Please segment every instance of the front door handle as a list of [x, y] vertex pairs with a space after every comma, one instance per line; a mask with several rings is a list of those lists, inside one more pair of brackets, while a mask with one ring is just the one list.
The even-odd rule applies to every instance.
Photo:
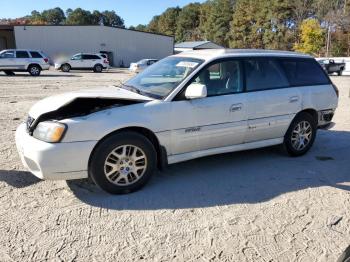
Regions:
[[230, 112], [234, 112], [239, 111], [242, 109], [243, 105], [241, 104], [233, 104], [232, 106], [231, 104], [230, 111]]
[[294, 97], [290, 97], [289, 100], [290, 103], [294, 103], [299, 101], [299, 97], [297, 96], [292, 96]]

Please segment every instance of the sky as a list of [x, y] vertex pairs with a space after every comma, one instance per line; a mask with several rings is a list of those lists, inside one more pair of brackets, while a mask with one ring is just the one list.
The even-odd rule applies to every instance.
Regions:
[[153, 16], [158, 15], [165, 11], [168, 7], [183, 6], [191, 2], [204, 2], [204, 0], [63, 0], [59, 1], [49, 0], [37, 0], [33, 1], [23, 0], [5, 0], [1, 2], [0, 13], [0, 18], [13, 18], [22, 17], [30, 14], [32, 10], [42, 11], [49, 8], [59, 7], [63, 9], [64, 11], [69, 8], [74, 9], [78, 7], [91, 11], [96, 10], [102, 11], [107, 10], [113, 10], [124, 19], [125, 25], [128, 27], [132, 25], [146, 24], [151, 20]]

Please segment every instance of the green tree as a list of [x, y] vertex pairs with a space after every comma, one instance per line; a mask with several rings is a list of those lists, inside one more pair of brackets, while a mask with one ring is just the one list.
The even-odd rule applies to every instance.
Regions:
[[181, 8], [177, 7], [173, 8], [168, 8], [165, 12], [160, 15], [158, 22], [158, 32], [163, 34], [168, 35], [174, 36], [176, 32], [177, 26], [177, 22], [180, 11], [181, 13]]
[[103, 24], [106, 26], [120, 27], [125, 28], [124, 21], [119, 15], [117, 15], [115, 11], [103, 11], [102, 14]]
[[233, 19], [230, 25], [229, 39], [230, 39], [229, 43], [230, 47], [235, 48], [263, 48], [263, 23], [262, 18], [265, 16], [259, 15], [259, 11], [261, 14], [261, 2], [257, 2], [253, 0], [238, 0], [235, 6], [234, 10]]
[[30, 16], [28, 16], [30, 23], [31, 24], [46, 24], [46, 22], [42, 16], [41, 13], [36, 10], [34, 10], [32, 11]]
[[228, 34], [230, 30], [230, 23], [233, 17], [233, 10], [234, 2], [231, 0], [213, 0], [203, 5], [201, 12], [201, 20], [200, 18], [201, 24], [201, 30], [204, 34], [205, 38], [223, 46], [229, 46], [229, 38]]
[[89, 25], [93, 24], [93, 19], [92, 15], [90, 11], [84, 10], [80, 8], [75, 8], [77, 9], [73, 10], [67, 14], [66, 24], [73, 25]]
[[147, 31], [147, 26], [145, 25], [140, 24], [136, 26], [135, 29], [135, 30], [140, 31]]
[[177, 23], [177, 27], [175, 36], [175, 40], [178, 42], [189, 41], [201, 40], [202, 38], [199, 27], [200, 18], [200, 14], [201, 10], [200, 11], [201, 4], [197, 3], [192, 3], [182, 8], [182, 10], [179, 15]]
[[294, 24], [292, 18], [293, 13], [292, 10], [293, 8], [289, 0], [273, 0], [271, 1], [265, 1], [263, 9], [265, 12], [266, 17], [262, 18], [263, 22], [264, 20], [263, 27], [263, 38], [264, 48], [273, 49], [278, 49], [287, 50], [293, 48], [293, 43], [295, 39], [293, 31]]
[[302, 23], [300, 27], [300, 43], [296, 43], [294, 47], [294, 50], [301, 52], [310, 54], [315, 56], [320, 54], [322, 48], [324, 47], [325, 31], [321, 26], [319, 21], [316, 19], [307, 19], [302, 22]]
[[66, 18], [65, 15], [64, 11], [61, 8], [57, 7], [56, 8], [47, 10], [44, 10], [41, 14], [42, 17], [47, 24], [54, 25], [64, 24]]
[[150, 22], [147, 27], [147, 30], [148, 32], [157, 33], [159, 32], [159, 22], [160, 16], [154, 16]]

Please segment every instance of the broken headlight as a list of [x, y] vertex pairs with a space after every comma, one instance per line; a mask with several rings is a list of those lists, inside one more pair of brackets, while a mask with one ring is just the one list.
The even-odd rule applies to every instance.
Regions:
[[56, 122], [50, 121], [45, 121], [47, 122], [42, 122], [38, 124], [33, 133], [33, 136], [38, 139], [47, 142], [51, 143], [55, 143], [60, 142], [67, 128], [64, 124]]

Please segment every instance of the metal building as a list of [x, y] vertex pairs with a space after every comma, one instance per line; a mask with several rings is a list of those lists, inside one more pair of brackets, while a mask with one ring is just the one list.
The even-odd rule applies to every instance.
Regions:
[[224, 47], [214, 43], [210, 41], [194, 41], [190, 42], [184, 42], [175, 44], [175, 45], [174, 49], [175, 53], [179, 53], [193, 50], [210, 49], [220, 49], [224, 48]]
[[[15, 46], [7, 45], [6, 48], [30, 49], [35, 49], [40, 50], [47, 54], [53, 60], [62, 56], [70, 56], [77, 53], [83, 52], [94, 53], [103, 52], [108, 53], [113, 66], [129, 66], [130, 63], [146, 58], [160, 59], [173, 54], [174, 42], [174, 37], [119, 28], [104, 26], [68, 26], [70, 25], [58, 26], [28, 25], [17, 25], [13, 27], [13, 34]], [[0, 27], [0, 38], [3, 31]]]

